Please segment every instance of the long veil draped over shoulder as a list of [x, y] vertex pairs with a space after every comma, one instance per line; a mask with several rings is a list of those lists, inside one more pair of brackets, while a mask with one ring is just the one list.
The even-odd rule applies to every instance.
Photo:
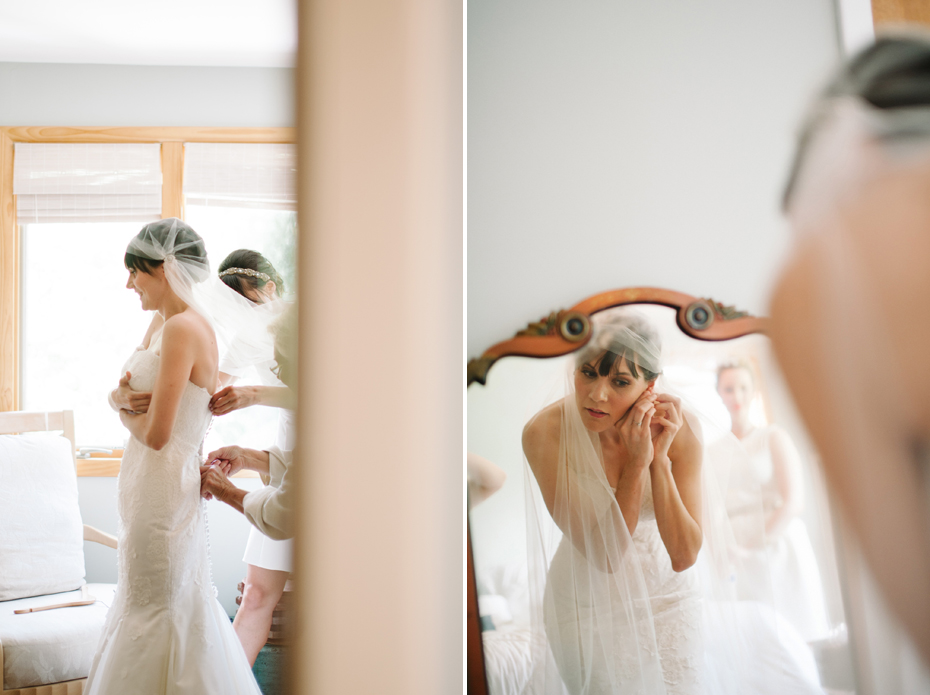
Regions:
[[[594, 317], [594, 336], [578, 357], [569, 360], [563, 382], [534, 404], [529, 420], [545, 406], [557, 409], [560, 422], [554, 498], [547, 507], [530, 464], [526, 462], [527, 571], [534, 666], [526, 693], [559, 695], [569, 694], [786, 693], [820, 693], [815, 663], [806, 647], [767, 604], [771, 586], [759, 586], [760, 602], [736, 601], [736, 580], [742, 571], [742, 549], [764, 544], [764, 521], [760, 491], [747, 471], [746, 453], [736, 439], [682, 398], [683, 415], [701, 443], [702, 546], [695, 566], [676, 573], [659, 534], [648, 484], [635, 532], [631, 535], [606, 473], [599, 437], [585, 427], [575, 402], [573, 374], [577, 365], [593, 352], [612, 351], [632, 355], [651, 371], [660, 373], [658, 341], [628, 328], [646, 319], [636, 311], [626, 308], [609, 310]], [[655, 392], [683, 397], [668, 377], [659, 377]]]

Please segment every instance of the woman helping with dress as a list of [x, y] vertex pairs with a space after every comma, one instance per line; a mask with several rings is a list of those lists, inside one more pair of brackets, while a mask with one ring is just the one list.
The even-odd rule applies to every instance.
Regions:
[[[750, 419], [750, 405], [756, 394], [756, 378], [750, 364], [744, 360], [723, 363], [717, 370], [717, 390], [731, 417], [731, 432], [744, 446], [749, 456], [750, 470], [761, 489], [765, 519], [765, 545], [752, 551], [759, 569], [771, 578], [774, 606], [808, 642], [824, 639], [830, 635], [821, 577], [806, 525], [801, 517], [804, 501], [804, 484], [801, 457], [787, 432], [777, 425], [755, 426]], [[739, 581], [738, 595], [745, 599], [755, 598], [757, 592], [751, 582]]]
[[[245, 585], [233, 625], [252, 665], [268, 638], [274, 610], [282, 596], [292, 568], [293, 541], [270, 539], [252, 525], [243, 559], [247, 566]], [[293, 450], [295, 435], [294, 422], [295, 394], [271, 372], [270, 366], [274, 363], [272, 334], [266, 331], [263, 336], [265, 349], [237, 352], [234, 344], [220, 364], [221, 388], [210, 399], [210, 409], [217, 417], [255, 404], [281, 408], [276, 446], [286, 452]], [[273, 303], [285, 306], [281, 298], [285, 283], [269, 260], [256, 251], [241, 249], [229, 254], [219, 266], [218, 276], [225, 285], [252, 302], [256, 308], [269, 309]], [[263, 383], [258, 385], [234, 385], [235, 380], [251, 367], [256, 368]], [[280, 313], [276, 310], [267, 312], [270, 316]]]
[[708, 461], [706, 441], [711, 424], [686, 405], [661, 381], [659, 334], [641, 313], [621, 308], [594, 316], [592, 340], [574, 356], [563, 396], [535, 413], [523, 430], [523, 447], [527, 464], [528, 575], [534, 635], [535, 667], [528, 693], [623, 693], [668, 694], [819, 692], [815, 666], [809, 655], [792, 651], [798, 641], [782, 640], [776, 615], [761, 604], [742, 605], [735, 600], [733, 543], [718, 482], [744, 454], [730, 435], [721, 431]]
[[[219, 356], [215, 332], [196, 287], [210, 276], [204, 241], [189, 226], [173, 217], [148, 224], [129, 244], [124, 260], [130, 275], [126, 287], [138, 293], [143, 309], [158, 312], [142, 346], [126, 361], [120, 386], [110, 397], [130, 435], [123, 457], [118, 484], [118, 506], [120, 518], [118, 586], [84, 690], [93, 695], [129, 693], [260, 693], [243, 650], [216, 596], [210, 574], [199, 470], [202, 442], [212, 417], [208, 404], [217, 385]], [[138, 392], [132, 412], [125, 407], [129, 390]]]

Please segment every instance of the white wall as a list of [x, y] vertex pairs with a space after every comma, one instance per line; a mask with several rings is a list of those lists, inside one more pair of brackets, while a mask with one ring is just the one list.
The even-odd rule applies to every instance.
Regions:
[[[0, 125], [125, 126], [286, 127], [295, 125], [293, 70], [281, 68], [170, 67], [101, 65], [0, 63]], [[245, 577], [246, 566], [241, 560], [250, 527], [244, 517], [225, 505], [215, 502], [208, 503], [213, 578], [223, 607], [230, 615], [235, 612], [236, 585]], [[80, 478], [78, 484], [83, 521], [113, 534], [117, 533], [116, 478]], [[86, 578], [90, 582], [116, 581], [116, 551], [90, 543], [85, 543]], [[241, 487], [253, 490], [260, 482], [256, 479], [237, 480]]]
[[779, 200], [803, 108], [838, 59], [836, 20], [830, 0], [790, 0], [761, 3], [726, 0], [636, 3], [596, 0], [569, 4], [553, 0], [474, 0], [468, 4], [468, 353], [471, 358], [537, 318], [603, 290], [640, 285], [667, 287], [764, 313], [772, 278], [789, 239], [779, 211]]
[[180, 67], [20, 63], [0, 63], [0, 125], [13, 126], [201, 126], [224, 127], [286, 127], [295, 125], [293, 70], [283, 68]]

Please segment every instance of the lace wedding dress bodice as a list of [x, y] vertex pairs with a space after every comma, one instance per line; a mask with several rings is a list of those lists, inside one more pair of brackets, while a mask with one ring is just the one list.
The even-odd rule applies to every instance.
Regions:
[[[124, 451], [118, 483], [118, 507], [120, 518], [117, 595], [110, 610], [85, 689], [87, 695], [211, 693], [261, 695], [242, 648], [215, 594], [210, 575], [203, 501], [200, 496], [201, 445], [211, 419], [208, 404], [211, 396], [208, 391], [187, 381], [169, 442], [157, 452], [131, 437]], [[130, 386], [139, 391], [153, 391], [161, 357], [155, 347], [137, 350], [122, 368], [132, 374]]]
[[[205, 546], [203, 507], [199, 494], [200, 484], [199, 466], [201, 443], [212, 418], [208, 407], [210, 393], [188, 381], [183, 394], [171, 438], [165, 447], [157, 452], [131, 437], [124, 452], [118, 484], [118, 508], [122, 524], [118, 546], [127, 550], [120, 553], [119, 583], [127, 587], [127, 604], [147, 605], [154, 595], [164, 595], [171, 610], [176, 608], [172, 588], [192, 583], [204, 601], [213, 598], [207, 555], [188, 556], [201, 537]], [[130, 357], [123, 369], [132, 373], [130, 385], [135, 391], [152, 391], [161, 357], [153, 351], [139, 349]], [[191, 540], [183, 542], [168, 529], [182, 531]], [[139, 541], [145, 542], [144, 558], [140, 558]], [[144, 534], [141, 538], [132, 535], [136, 528]]]
[[[632, 538], [650, 602], [656, 646], [667, 693], [671, 695], [689, 695], [703, 692], [702, 667], [703, 650], [701, 616], [701, 600], [694, 568], [676, 573], [657, 527], [650, 479], [647, 475], [638, 522]], [[583, 650], [566, 643], [584, 639], [591, 631], [612, 633], [611, 617], [599, 614], [589, 596], [587, 582], [579, 579], [594, 572], [585, 557], [564, 537], [551, 561], [546, 590], [545, 619], [550, 640], [557, 635], [561, 644], [554, 648], [560, 655], [559, 670], [569, 693], [586, 693], [643, 692], [632, 685], [638, 678], [637, 644], [621, 645], [611, 655], [596, 649], [598, 663], [586, 664], [571, 658], [576, 654], [580, 657]], [[617, 626], [627, 622], [625, 599], [617, 593], [612, 602]], [[618, 689], [610, 674], [625, 674], [629, 680]], [[600, 661], [613, 661], [610, 669]], [[621, 634], [624, 629], [618, 628], [614, 634]]]
[[647, 475], [638, 523], [632, 538], [637, 549], [648, 592], [655, 605], [661, 597], [676, 597], [697, 591], [697, 579], [694, 571], [676, 572], [672, 569], [670, 556], [660, 536], [656, 519], [652, 493], [651, 478]]

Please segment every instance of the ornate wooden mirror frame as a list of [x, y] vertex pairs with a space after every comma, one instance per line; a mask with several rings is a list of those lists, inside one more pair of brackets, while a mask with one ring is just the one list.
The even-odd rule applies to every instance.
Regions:
[[[768, 319], [755, 317], [710, 299], [704, 299], [678, 292], [659, 288], [640, 287], [614, 290], [598, 294], [583, 300], [567, 310], [554, 311], [548, 316], [520, 331], [512, 338], [492, 346], [478, 358], [469, 361], [467, 367], [467, 386], [477, 383], [485, 385], [490, 368], [503, 357], [518, 356], [537, 358], [557, 357], [573, 352], [587, 343], [591, 336], [591, 316], [609, 308], [631, 304], [654, 304], [676, 309], [676, 323], [684, 333], [693, 338], [708, 341], [724, 341], [756, 333], [767, 333]], [[467, 548], [467, 678], [469, 694], [486, 695], [489, 691], [485, 668], [472, 549], [466, 508]]]

